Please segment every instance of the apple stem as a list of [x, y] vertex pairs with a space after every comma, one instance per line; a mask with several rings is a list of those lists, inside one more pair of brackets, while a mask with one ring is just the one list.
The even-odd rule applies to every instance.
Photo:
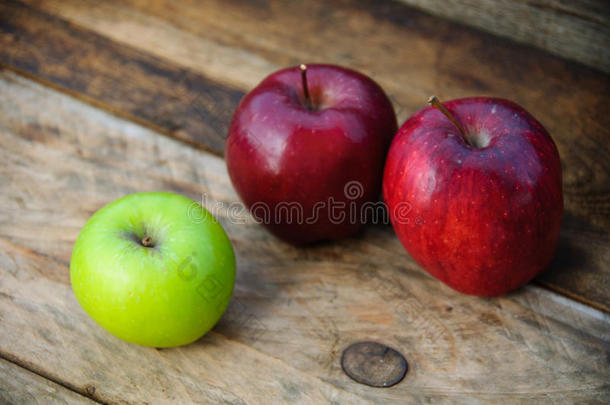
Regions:
[[141, 244], [145, 247], [149, 247], [153, 245], [153, 242], [151, 237], [149, 235], [141, 240]]
[[453, 116], [444, 106], [437, 97], [434, 95], [429, 98], [428, 103], [429, 104], [434, 107], [441, 111], [454, 125], [458, 129], [464, 140], [469, 146], [473, 146], [468, 139], [464, 131], [457, 121]]
[[308, 88], [307, 81], [307, 74], [306, 76], [307, 67], [305, 64], [301, 64], [300, 67], [301, 72], [302, 84], [304, 94], [307, 108], [310, 110], [312, 109], [312, 105]]

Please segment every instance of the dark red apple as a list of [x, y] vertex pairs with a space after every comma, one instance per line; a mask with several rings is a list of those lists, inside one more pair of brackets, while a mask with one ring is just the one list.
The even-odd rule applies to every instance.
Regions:
[[442, 103], [432, 96], [430, 102], [433, 106], [420, 110], [404, 123], [392, 142], [384, 171], [383, 192], [393, 226], [401, 242], [415, 261], [435, 277], [460, 292], [482, 296], [499, 296], [529, 282], [548, 265], [556, 249], [563, 209], [561, 164], [556, 146], [544, 127], [522, 107], [510, 101], [493, 98], [465, 98]]
[[378, 84], [368, 77], [355, 71], [332, 65], [301, 65], [276, 72], [265, 79], [242, 100], [235, 113], [230, 126], [226, 147], [226, 162], [231, 180], [238, 194], [255, 218], [279, 238], [295, 244], [301, 244], [344, 237], [357, 231], [362, 224], [361, 207], [365, 202], [379, 200], [384, 162], [390, 142], [397, 129], [396, 117], [390, 101]]

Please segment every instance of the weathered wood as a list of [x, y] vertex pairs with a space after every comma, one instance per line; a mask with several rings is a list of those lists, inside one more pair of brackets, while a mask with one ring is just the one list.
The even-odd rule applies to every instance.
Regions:
[[[83, 221], [107, 199], [136, 190], [167, 189], [197, 196], [204, 173], [211, 182], [213, 172], [224, 181], [215, 188], [220, 190], [228, 184], [222, 161], [142, 128], [40, 88], [14, 76], [1, 75], [0, 96], [12, 102], [0, 104], [0, 182], [3, 186], [0, 217], [0, 306], [2, 313], [2, 327], [0, 331], [0, 354], [103, 402], [154, 403], [281, 403], [301, 396], [311, 403], [360, 403], [364, 401], [286, 363], [217, 333], [211, 333], [197, 343], [175, 350], [157, 350], [128, 344], [117, 340], [94, 324], [79, 307], [69, 285], [68, 269], [71, 247]], [[235, 300], [223, 322], [234, 330], [256, 337], [250, 328], [258, 326], [249, 317], [251, 310], [242, 308]], [[26, 215], [21, 220], [13, 216], [17, 211]], [[85, 200], [95, 200], [91, 206]]]
[[[564, 185], [567, 216], [561, 243], [562, 249], [552, 267], [537, 280], [544, 285], [599, 308], [610, 310], [610, 268], [607, 257], [610, 221], [610, 77], [578, 65], [453, 24], [433, 18], [394, 2], [375, 3], [351, 1], [329, 4], [321, 2], [266, 3], [266, 7], [250, 6], [241, 2], [184, 2], [177, 8], [170, 2], [143, 3], [132, 1], [119, 2], [67, 1], [50, 0], [36, 5], [49, 13], [90, 29], [103, 36], [140, 50], [231, 86], [237, 86], [246, 91], [274, 69], [303, 61], [320, 60], [347, 65], [368, 73], [381, 83], [391, 94], [401, 121], [421, 107], [430, 94], [436, 93], [447, 99], [477, 94], [504, 97], [517, 101], [539, 118], [549, 130], [558, 144], [564, 168]], [[578, 254], [579, 259], [562, 253], [568, 251]], [[303, 21], [303, 15], [316, 16]]]
[[460, 23], [483, 29], [492, 33], [544, 49], [554, 54], [578, 61], [610, 74], [610, 3], [606, 0], [536, 0], [512, 0], [508, 1], [488, 0], [479, 0], [475, 2], [467, 0], [399, 0], [405, 3], [437, 16], [451, 19]]
[[[388, 226], [369, 227], [362, 235], [338, 243], [298, 249], [277, 241], [245, 216], [245, 224], [230, 215], [236, 199], [222, 160], [10, 73], [0, 74], [0, 97], [11, 101], [0, 105], [0, 207], [0, 308], [2, 312], [0, 354], [82, 392], [95, 387], [95, 399], [111, 402], [186, 403], [190, 402], [315, 403], [477, 403], [557, 403], [606, 402], [610, 395], [607, 352], [610, 341], [610, 316], [531, 285], [502, 298], [484, 299], [461, 295], [428, 276], [407, 257]], [[79, 307], [69, 287], [68, 266], [72, 244], [87, 218], [104, 204], [129, 192], [168, 189], [199, 199], [205, 193], [205, 203], [221, 220], [234, 244], [238, 259], [237, 287], [229, 310], [213, 331], [197, 343], [181, 348], [158, 351], [121, 342], [97, 327]], [[340, 371], [341, 350], [357, 340], [378, 340], [404, 353], [411, 369], [401, 384], [382, 390], [356, 384]]]
[[564, 295], [581, 301], [610, 313], [610, 238], [608, 230], [596, 228], [568, 214], [564, 216], [560, 238], [555, 256], [550, 266], [544, 273], [537, 277], [536, 282]]
[[49, 85], [79, 96], [118, 115], [137, 121], [196, 146], [218, 153], [222, 153], [229, 120], [243, 93], [237, 89], [214, 82], [189, 70], [118, 44], [92, 32], [31, 8], [19, 2], [9, 0], [0, 4], [0, 62], [29, 76], [33, 76]]
[[49, 404], [67, 405], [74, 404], [86, 404], [93, 405], [97, 403], [85, 397], [51, 381], [10, 362], [0, 358], [0, 402], [4, 405], [20, 405], [27, 404], [31, 405], [38, 404], [44, 405]]

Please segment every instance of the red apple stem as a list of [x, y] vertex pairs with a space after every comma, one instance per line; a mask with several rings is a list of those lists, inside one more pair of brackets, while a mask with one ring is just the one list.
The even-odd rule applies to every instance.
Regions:
[[473, 146], [468, 139], [463, 129], [456, 120], [453, 116], [444, 106], [437, 97], [434, 95], [429, 98], [428, 103], [429, 104], [434, 107], [441, 111], [454, 125], [459, 131], [465, 141], [469, 146]]
[[312, 105], [310, 96], [307, 83], [307, 74], [306, 76], [307, 67], [305, 64], [301, 64], [300, 66], [302, 82], [303, 91], [305, 96], [306, 105], [309, 110], [311, 110], [312, 109]]
[[145, 247], [149, 247], [153, 245], [153, 242], [151, 237], [149, 235], [141, 240], [141, 244]]

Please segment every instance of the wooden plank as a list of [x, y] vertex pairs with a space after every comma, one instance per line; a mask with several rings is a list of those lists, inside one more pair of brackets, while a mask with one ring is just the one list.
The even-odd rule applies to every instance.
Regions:
[[[3, 326], [0, 330], [0, 354], [57, 381], [68, 382], [78, 390], [95, 387], [95, 399], [107, 402], [187, 402], [198, 401], [338, 403], [474, 403], [516, 403], [530, 401], [541, 403], [605, 402], [610, 396], [607, 350], [610, 343], [610, 316], [530, 285], [503, 298], [483, 299], [459, 294], [426, 274], [403, 253], [389, 226], [369, 227], [364, 234], [338, 243], [298, 249], [277, 241], [249, 219], [234, 215], [237, 199], [220, 158], [204, 153], [10, 73], [0, 75], [0, 96], [11, 101], [0, 105], [0, 207], [0, 306]], [[69, 287], [68, 266], [72, 245], [85, 220], [99, 207], [128, 192], [169, 189], [202, 200], [218, 216], [234, 244], [238, 260], [237, 285], [230, 309], [213, 331], [197, 343], [182, 348], [158, 351], [122, 343], [96, 326], [79, 307]], [[411, 368], [404, 381], [392, 388], [382, 390], [356, 384], [342, 373], [339, 362], [340, 352], [352, 342], [365, 339], [381, 341], [404, 353]]]
[[77, 404], [95, 404], [97, 403], [81, 395], [25, 369], [4, 359], [0, 358], [0, 402], [4, 405], [39, 404], [43, 405], [48, 404], [62, 404], [66, 405]]
[[[12, 102], [0, 105], [0, 182], [6, 191], [1, 196], [3, 207], [0, 213], [0, 305], [2, 324], [0, 331], [0, 354], [56, 381], [60, 381], [102, 402], [139, 404], [144, 403], [280, 403], [301, 397], [304, 401], [314, 403], [366, 403], [363, 399], [334, 387], [321, 379], [218, 333], [211, 333], [197, 343], [175, 350], [158, 350], [131, 345], [117, 340], [95, 325], [79, 307], [69, 285], [68, 264], [71, 248], [83, 220], [108, 199], [134, 190], [171, 189], [197, 195], [206, 167], [222, 177], [218, 190], [229, 183], [226, 174], [217, 168], [224, 165], [222, 161], [149, 131], [29, 83], [15, 76], [2, 74], [0, 82], [0, 96]], [[242, 333], [258, 326], [249, 319], [251, 312], [234, 301], [224, 324]], [[28, 219], [10, 218], [16, 211], [27, 213]], [[81, 197], [93, 202], [85, 204]]]
[[536, 282], [566, 296], [579, 300], [604, 311], [610, 312], [610, 238], [608, 230], [596, 228], [568, 214], [564, 218], [557, 251], [551, 264], [545, 272], [536, 278]]
[[[450, 23], [435, 19], [394, 2], [375, 4], [352, 1], [334, 4], [314, 2], [288, 4], [269, 2], [267, 8], [252, 8], [240, 2], [183, 2], [177, 9], [169, 2], [156, 2], [152, 5], [136, 2], [51, 1], [36, 5], [47, 12], [88, 28], [99, 34], [182, 66], [222, 83], [248, 90], [269, 72], [282, 66], [310, 60], [322, 60], [354, 67], [371, 75], [389, 91], [402, 121], [422, 106], [428, 95], [436, 93], [447, 99], [469, 95], [492, 95], [512, 99], [523, 105], [542, 121], [557, 142], [563, 162], [566, 217], [558, 256], [551, 268], [537, 279], [541, 284], [610, 312], [610, 270], [608, 255], [610, 244], [610, 78], [578, 65]], [[316, 16], [303, 25], [303, 15]], [[266, 29], [260, 30], [263, 17]]]
[[512, 0], [508, 1], [486, 0], [471, 1], [467, 0], [399, 0], [404, 3], [432, 14], [485, 30], [498, 35], [527, 44], [533, 45], [557, 55], [580, 62], [610, 74], [610, 3], [605, 0], [536, 0]]
[[235, 88], [217, 83], [191, 71], [111, 41], [106, 38], [31, 8], [19, 2], [10, 0], [0, 3], [0, 63], [82, 98], [117, 114], [139, 122], [196, 146], [218, 153], [222, 153], [229, 120], [243, 93]]

